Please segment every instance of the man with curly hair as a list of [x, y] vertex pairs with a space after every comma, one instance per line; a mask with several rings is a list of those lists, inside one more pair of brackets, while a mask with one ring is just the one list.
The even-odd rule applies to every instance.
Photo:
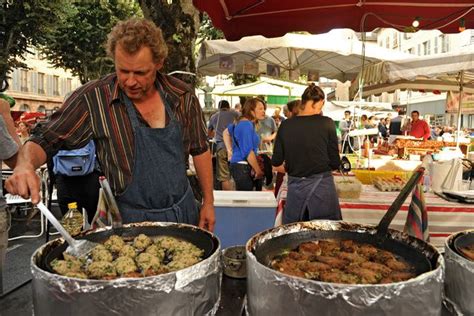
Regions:
[[[117, 23], [109, 35], [107, 45], [108, 54], [114, 59], [115, 73], [90, 82], [77, 89], [64, 103], [60, 110], [56, 112], [40, 136], [31, 138], [20, 153], [18, 163], [13, 175], [7, 182], [7, 188], [10, 192], [24, 197], [31, 196], [34, 203], [39, 201], [39, 180], [33, 172], [60, 149], [74, 149], [85, 146], [92, 138], [96, 144], [98, 161], [114, 192], [124, 222], [159, 221], [168, 221], [194, 224], [213, 231], [215, 218], [214, 211], [211, 155], [208, 149], [205, 121], [197, 98], [192, 87], [177, 79], [160, 72], [168, 51], [160, 29], [153, 22], [143, 19], [131, 19]], [[203, 194], [202, 207], [198, 209], [186, 175], [186, 166], [188, 155], [192, 155]]]

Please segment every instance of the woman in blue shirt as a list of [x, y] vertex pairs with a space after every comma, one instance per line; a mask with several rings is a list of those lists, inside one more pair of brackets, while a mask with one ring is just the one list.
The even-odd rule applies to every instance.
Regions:
[[259, 179], [263, 177], [263, 172], [260, 167], [257, 160], [257, 153], [260, 141], [255, 129], [255, 125], [258, 120], [265, 117], [264, 103], [258, 98], [251, 98], [246, 101], [242, 109], [242, 114], [235, 124], [230, 124], [224, 134], [224, 138], [228, 152], [228, 156], [230, 160], [230, 169], [236, 185], [236, 190], [241, 191], [252, 191], [254, 188], [254, 180]]

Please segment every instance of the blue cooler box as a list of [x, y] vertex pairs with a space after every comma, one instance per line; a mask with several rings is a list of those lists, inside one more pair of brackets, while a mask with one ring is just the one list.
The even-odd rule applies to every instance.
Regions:
[[236, 245], [245, 245], [250, 238], [257, 233], [274, 226], [275, 218], [275, 214], [277, 203], [275, 198], [273, 192], [239, 191], [214, 191], [216, 218], [215, 233], [220, 240], [223, 248]]

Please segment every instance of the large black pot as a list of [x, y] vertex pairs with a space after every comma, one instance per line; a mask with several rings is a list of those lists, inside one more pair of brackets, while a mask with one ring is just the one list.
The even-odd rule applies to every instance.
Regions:
[[[290, 224], [265, 231], [252, 237], [246, 244], [248, 277], [248, 310], [250, 315], [314, 315], [317, 310], [317, 315], [379, 315], [383, 314], [400, 315], [440, 315], [442, 306], [443, 272], [444, 260], [433, 246], [421, 240], [409, 236], [401, 232], [389, 229], [383, 236], [378, 235], [377, 227], [344, 222], [324, 221], [313, 221]], [[321, 282], [287, 275], [268, 267], [270, 260], [286, 248], [293, 248], [305, 241], [328, 238], [347, 239], [372, 244], [395, 253], [414, 265], [420, 276], [403, 282], [375, 285], [350, 285]]]
[[220, 242], [213, 234], [192, 225], [169, 223], [145, 222], [126, 225], [122, 228], [113, 230], [109, 228], [86, 232], [81, 238], [98, 242], [105, 241], [111, 234], [116, 234], [126, 237], [133, 237], [143, 233], [149, 236], [171, 236], [183, 239], [192, 243], [205, 251], [204, 260], [190, 267], [175, 272], [144, 278], [127, 278], [111, 280], [85, 280], [67, 277], [52, 273], [50, 263], [53, 259], [62, 258], [62, 253], [68, 245], [61, 239], [56, 239], [40, 247], [32, 256], [31, 263], [33, 278], [33, 290], [34, 310], [36, 315], [199, 315], [214, 314], [217, 309], [220, 296], [221, 275], [220, 258]]

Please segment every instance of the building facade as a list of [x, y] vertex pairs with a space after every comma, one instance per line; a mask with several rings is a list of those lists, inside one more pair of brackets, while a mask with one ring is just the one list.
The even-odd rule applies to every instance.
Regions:
[[6, 93], [15, 99], [16, 103], [12, 110], [32, 112], [41, 112], [49, 114], [56, 110], [61, 106], [65, 96], [70, 92], [74, 90], [81, 85], [79, 79], [75, 77], [68, 71], [58, 68], [54, 68], [36, 49], [31, 48], [29, 53], [25, 54], [25, 63], [29, 69], [15, 69], [9, 75], [9, 87]]
[[[419, 31], [415, 33], [403, 33], [393, 29], [380, 29], [375, 32], [377, 40], [379, 46], [419, 56], [428, 56], [462, 50], [470, 50], [474, 51], [474, 30], [468, 30], [455, 34], [444, 34], [436, 30], [430, 31]], [[367, 100], [379, 102], [390, 102], [395, 106], [399, 105], [406, 108], [409, 111], [417, 110], [434, 125], [457, 125], [457, 115], [453, 113], [446, 113], [446, 104], [447, 94], [443, 93], [436, 95], [430, 92], [402, 91], [397, 91], [393, 93], [384, 93], [379, 96], [371, 96]], [[462, 116], [462, 127], [474, 128], [474, 114], [466, 114]]]

